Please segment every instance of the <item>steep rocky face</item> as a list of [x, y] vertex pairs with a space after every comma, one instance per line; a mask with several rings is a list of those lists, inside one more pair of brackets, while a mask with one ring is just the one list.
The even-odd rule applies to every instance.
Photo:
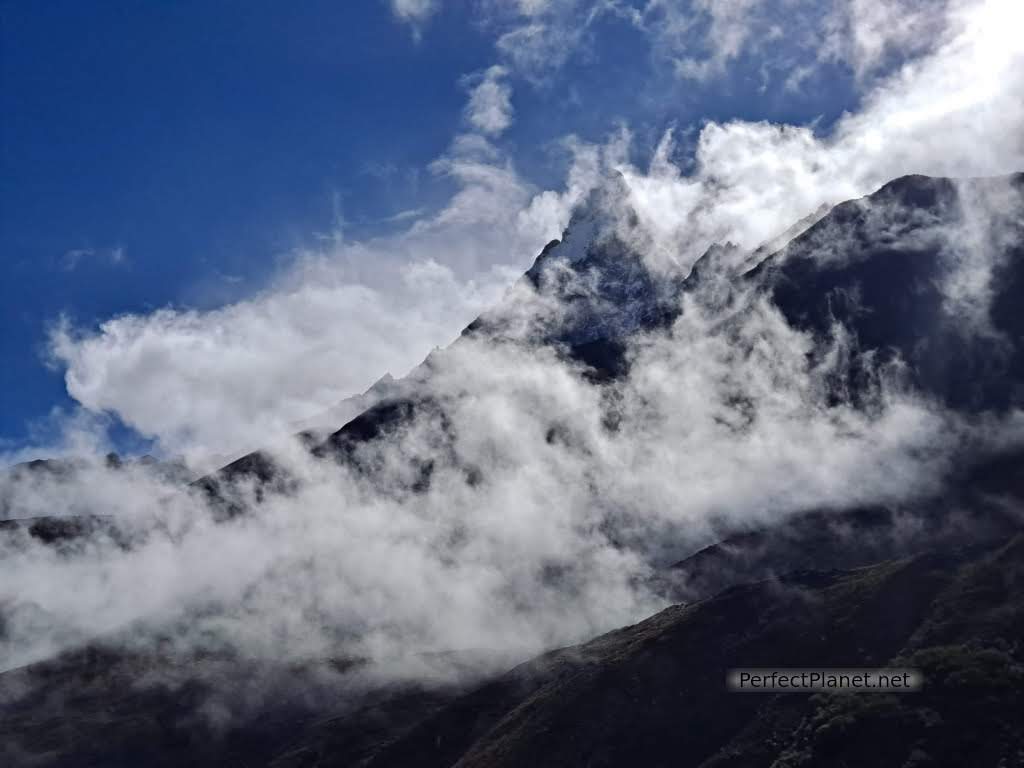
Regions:
[[[872, 356], [872, 365], [891, 363], [892, 370], [905, 375], [909, 384], [955, 408], [972, 410], [1003, 409], [1020, 403], [1024, 394], [1024, 316], [1017, 310], [1024, 285], [1024, 173], [1008, 177], [957, 181], [914, 176], [894, 180], [869, 197], [840, 204], [816, 224], [746, 275], [747, 280], [767, 283], [774, 301], [792, 325], [827, 337], [838, 325], [850, 334], [854, 353]], [[852, 376], [846, 384], [857, 387]]]
[[551, 241], [501, 303], [478, 318], [463, 332], [463, 337], [496, 339], [553, 346], [563, 350], [569, 358], [585, 364], [597, 380], [624, 375], [626, 370], [625, 347], [628, 339], [639, 332], [667, 326], [676, 314], [685, 275], [653, 272], [635, 243], [629, 242], [630, 212], [622, 208], [626, 192], [620, 179], [612, 178], [594, 192], [574, 214], [561, 240]]

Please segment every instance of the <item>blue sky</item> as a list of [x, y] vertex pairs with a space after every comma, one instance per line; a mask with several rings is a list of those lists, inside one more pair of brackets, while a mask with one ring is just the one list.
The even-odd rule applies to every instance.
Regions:
[[[113, 413], [112, 446], [141, 451], [152, 438], [175, 450], [196, 427], [185, 419], [167, 429], [103, 395], [69, 397], [63, 378], [68, 367], [110, 384], [119, 336], [98, 329], [114, 317], [154, 318], [161, 308], [212, 314], [297, 281], [297, 253], [339, 260], [329, 244], [344, 239], [347, 276], [375, 269], [384, 243], [398, 243], [416, 261], [416, 226], [438, 232], [429, 245], [441, 254], [460, 194], [479, 189], [470, 173], [502, 173], [523, 206], [544, 190], [562, 190], [562, 204], [571, 203], [565, 179], [582, 146], [600, 147], [626, 125], [632, 136], [625, 159], [642, 169], [669, 128], [676, 129], [670, 159], [686, 176], [701, 129], [706, 123], [800, 125], [813, 136], [827, 138], [844, 112], [854, 114], [908, 62], [933, 56], [943, 37], [908, 38], [900, 21], [921, 23], [912, 13], [874, 27], [835, 5], [804, 2], [802, 13], [766, 0], [731, 0], [719, 4], [564, 0], [513, 3], [394, 0], [277, 2], [210, 0], [169, 3], [0, 1], [0, 357], [0, 454], [47, 442], [58, 427], [51, 410]], [[369, 369], [310, 396], [309, 407], [288, 409], [288, 419], [351, 393], [406, 358], [365, 363], [355, 353], [350, 365]], [[489, 72], [507, 99], [507, 126], [487, 129], [473, 122], [470, 98]], [[78, 338], [53, 363], [51, 332], [62, 316]], [[483, 266], [524, 267], [534, 253], [482, 259]], [[462, 292], [481, 283], [463, 264], [452, 273]], [[79, 342], [86, 337], [104, 341], [102, 362]], [[452, 315], [437, 327], [455, 333], [464, 315]], [[459, 137], [476, 140], [471, 160]], [[352, 341], [347, 329], [339, 328], [339, 344]], [[491, 293], [467, 302], [467, 314]]]
[[[428, 204], [437, 192], [401, 182], [442, 152], [457, 124], [464, 97], [456, 78], [486, 62], [490, 49], [470, 27], [412, 45], [408, 30], [395, 23], [387, 6], [370, 3], [140, 3], [16, 2], [2, 4], [2, 145], [0, 261], [3, 316], [0, 435], [15, 442], [55, 404], [67, 404], [61, 373], [44, 368], [45, 329], [62, 312], [87, 325], [115, 313], [142, 310], [170, 303], [202, 306], [224, 301], [258, 284], [295, 243], [332, 228], [338, 215], [363, 228], [402, 209]], [[74, 251], [88, 251], [70, 269]]]

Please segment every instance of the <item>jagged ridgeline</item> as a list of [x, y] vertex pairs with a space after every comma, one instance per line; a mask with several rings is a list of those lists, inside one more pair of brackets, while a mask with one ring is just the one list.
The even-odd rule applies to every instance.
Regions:
[[[714, 244], [691, 266], [674, 269], [644, 260], [642, 235], [619, 202], [614, 181], [598, 191], [572, 219], [562, 240], [550, 242], [502, 304], [472, 322], [450, 349], [438, 351], [366, 411], [311, 448], [314, 455], [372, 471], [365, 444], [394, 438], [417, 416], [437, 421], [437, 450], [445, 450], [445, 399], [434, 395], [430, 378], [461, 345], [476, 342], [544, 347], [578, 367], [593, 382], [613, 384], [629, 375], [629, 345], [646, 333], [668, 330], [687, 306], [713, 316], [716, 322], [740, 327], [744, 313], [767, 298], [793, 328], [811, 334], [817, 343], [807, 352], [814, 359], [836, 354], [835, 334], [844, 335], [844, 359], [828, 382], [830, 401], [848, 400], [866, 407], [877, 392], [880, 376], [963, 413], [1006, 412], [1024, 399], [1024, 318], [1017, 305], [1024, 292], [1024, 223], [1021, 202], [1024, 175], [963, 181], [911, 175], [892, 181], [873, 194], [818, 211], [793, 226], [766, 248], [747, 253], [732, 244]], [[196, 483], [231, 514], [241, 511], [229, 488], [241, 479], [287, 491], [287, 471], [265, 453], [255, 452]], [[427, 487], [434, 464], [429, 454], [415, 457], [414, 488]], [[477, 475], [467, 466], [468, 482]]]

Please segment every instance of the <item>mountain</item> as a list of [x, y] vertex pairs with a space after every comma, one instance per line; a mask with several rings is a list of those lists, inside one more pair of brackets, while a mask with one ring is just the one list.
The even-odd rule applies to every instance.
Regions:
[[[629, 212], [609, 214], [616, 184], [598, 191], [571, 221], [562, 241], [551, 241], [502, 303], [470, 324], [452, 348], [471, 340], [545, 346], [584, 366], [586, 376], [597, 382], [620, 379], [628, 373], [627, 345], [640, 334], [668, 328], [680, 315], [684, 297], [724, 315], [744, 316], [761, 296], [770, 300], [791, 327], [812, 334], [817, 342], [812, 357], [836, 355], [836, 332], [842, 336], [845, 364], [832, 381], [834, 400], [849, 399], [860, 404], [878, 390], [879, 376], [963, 412], [1004, 411], [1024, 403], [1024, 321], [1015, 306], [1024, 292], [1024, 173], [1006, 177], [962, 180], [909, 176], [894, 180], [869, 196], [837, 205], [824, 215], [818, 210], [789, 229], [801, 233], [773, 254], [745, 253], [732, 244], [711, 245], [684, 276], [654, 271], [631, 241]], [[364, 472], [374, 471], [360, 456], [362, 449], [425, 414], [444, 422], [444, 405], [431, 395], [429, 383], [442, 352], [435, 353], [401, 382], [393, 397], [385, 397], [311, 449], [317, 457], [339, 460]], [[288, 486], [287, 474], [267, 453], [255, 452], [196, 482], [213, 500], [222, 500], [228, 517], [239, 511], [230, 487], [242, 479], [282, 490]], [[415, 458], [412, 486], [427, 487], [433, 466], [427, 455]], [[754, 268], [744, 269], [757, 254], [763, 256]], [[443, 451], [446, 437], [439, 432], [437, 450]]]
[[[952, 180], [913, 176], [893, 180], [871, 195], [815, 212], [763, 247], [749, 252], [729, 243], [712, 245], [682, 274], [649, 263], [611, 182], [576, 213], [563, 238], [548, 245], [502, 303], [473, 322], [450, 348], [433, 353], [405, 379], [370, 389], [363, 411], [326, 436], [307, 431], [299, 441], [318, 461], [410, 498], [432, 489], [441, 463], [457, 469], [442, 480], [472, 488], [487, 481], [485, 468], [456, 451], [455, 405], [480, 393], [435, 387], [450, 358], [476, 346], [553, 356], [601, 391], [599, 429], [619, 430], [614, 399], [630, 376], [645, 338], [687, 343], [670, 329], [693, 312], [742, 359], [759, 352], [761, 326], [746, 321], [766, 312], [793, 330], [812, 369], [823, 371], [824, 402], [866, 413], [883, 408], [889, 392], [905, 393], [960, 428], [939, 480], [911, 496], [843, 506], [796, 506], [768, 519], [712, 521], [717, 540], [697, 550], [678, 551], [649, 578], [669, 607], [639, 623], [495, 671], [474, 652], [446, 653], [445, 664], [465, 674], [384, 683], [362, 658], [261, 664], [233, 654], [130, 647], [114, 636], [0, 676], [0, 755], [10, 765], [516, 766], [520, 765], [659, 766], [1021, 766], [1024, 669], [1024, 529], [1024, 449], [999, 431], [1024, 404], [1024, 185], [1024, 173], [995, 179]], [[908, 694], [733, 693], [726, 687], [727, 670], [739, 667], [879, 667], [891, 665], [921, 669], [926, 687]], [[301, 481], [273, 451], [249, 454], [192, 485], [216, 505], [222, 525], [244, 527], [253, 502], [294, 492]], [[739, 390], [721, 416], [742, 435], [753, 410]], [[551, 423], [548, 440], [565, 439]], [[88, 540], [90, 529], [68, 534]]]

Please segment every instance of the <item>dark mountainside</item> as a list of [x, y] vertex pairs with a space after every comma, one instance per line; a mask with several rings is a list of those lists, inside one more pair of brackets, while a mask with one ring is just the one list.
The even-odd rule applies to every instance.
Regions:
[[[750, 279], [763, 279], [770, 285], [775, 302], [793, 325], [823, 333], [838, 322], [854, 333], [861, 351], [877, 350], [876, 358], [904, 360], [911, 384], [956, 408], [974, 410], [1005, 409], [1022, 401], [1024, 378], [1024, 317], [1019, 310], [1024, 283], [1024, 221], [1019, 212], [997, 210], [1006, 203], [998, 197], [1001, 180], [973, 180], [964, 195], [976, 195], [985, 214], [999, 219], [998, 241], [987, 244], [998, 254], [991, 278], [994, 289], [986, 316], [977, 319], [946, 310], [942, 287], [950, 278], [950, 264], [942, 243], [963, 236], [970, 222], [951, 223], [943, 213], [957, 206], [958, 190], [951, 180], [911, 176], [892, 181], [865, 201], [844, 202], [779, 253], [767, 259], [746, 275]], [[1009, 179], [1019, 206], [1024, 175], [1018, 174]]]
[[[1024, 614], [1019, 591], [1024, 575], [1024, 540], [1020, 536], [993, 550], [913, 557], [850, 571], [797, 571], [784, 578], [733, 587], [705, 601], [671, 607], [647, 620], [578, 646], [548, 653], [459, 698], [381, 750], [367, 766], [520, 766], [524, 765], [655, 766], [1019, 765], [1024, 736], [1018, 719], [1024, 700], [1024, 665], [1020, 656]], [[884, 695], [735, 694], [725, 688], [725, 671], [732, 667], [817, 667], [838, 664], [920, 667], [929, 684], [922, 694]]]
[[[433, 685], [383, 685], [361, 675], [362, 664], [351, 659], [273, 669], [230, 657], [152, 657], [124, 650], [114, 639], [0, 676], [0, 761], [10, 765], [518, 766], [522, 765], [653, 766], [1024, 766], [1024, 601], [1023, 451], [986, 451], [965, 443], [939, 491], [903, 504], [847, 509], [803, 509], [771, 526], [737, 529], [722, 523], [719, 542], [664, 568], [658, 578], [675, 605], [646, 620], [577, 646], [551, 651], [495, 677], [479, 680], [468, 657], [462, 680]], [[830, 396], [870, 406], [880, 376], [976, 419], [1021, 406], [1024, 399], [1024, 173], [1005, 179], [962, 182], [914, 176], [895, 180], [867, 198], [838, 205], [777, 252], [753, 265], [732, 246], [713, 246], [684, 280], [657, 279], [622, 238], [601, 236], [591, 210], [576, 216], [562, 242], [550, 243], [504, 304], [479, 319], [463, 333], [504, 343], [543, 342], [585, 365], [594, 382], [614, 381], [630, 369], [626, 342], [637, 333], [671, 326], [684, 294], [719, 310], [727, 323], [749, 310], [749, 295], [772, 299], [793, 327], [813, 332], [820, 341], [811, 355], [823, 354], [840, 326], [849, 339], [848, 363], [830, 384]], [[306, 433], [313, 454], [374, 477], [373, 444], [390, 438], [417, 415], [432, 413], [439, 427], [431, 452], [447, 450], [445, 404], [423, 393], [434, 363], [430, 357], [383, 399], [324, 440]], [[889, 665], [921, 668], [926, 689], [915, 694], [735, 694], [725, 688], [725, 670], [734, 667], [852, 667]], [[947, 306], [959, 277], [945, 243], [974, 232], [956, 212], [964, 198], [986, 219], [986, 250], [994, 255], [987, 310]], [[260, 494], [287, 493], [295, 481], [267, 454], [256, 452], [195, 483], [219, 505], [226, 526], [246, 510], [235, 483], [254, 481]], [[100, 522], [4, 521], [5, 527], [64, 544], [109, 524]], [[417, 493], [431, 484], [433, 460], [430, 452], [412, 458], [408, 492]], [[544, 315], [544, 296], [570, 308], [566, 316]], [[479, 482], [476, 467], [465, 467], [466, 483]], [[529, 296], [539, 296], [538, 308], [522, 309]]]

